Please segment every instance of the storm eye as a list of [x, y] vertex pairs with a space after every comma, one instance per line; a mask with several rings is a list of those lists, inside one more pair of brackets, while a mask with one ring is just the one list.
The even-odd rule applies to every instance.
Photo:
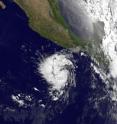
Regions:
[[56, 97], [55, 99], [63, 94], [63, 91], [66, 85], [70, 83], [72, 83], [73, 74], [70, 74], [74, 71], [72, 71], [74, 68], [74, 66], [71, 60], [66, 57], [66, 55], [60, 54], [55, 54], [51, 56], [44, 59], [40, 64], [38, 70], [40, 72], [42, 76], [47, 82], [51, 87], [50, 90], [51, 94], [50, 92], [51, 96], [53, 92], [54, 93], [55, 90], [56, 92]]

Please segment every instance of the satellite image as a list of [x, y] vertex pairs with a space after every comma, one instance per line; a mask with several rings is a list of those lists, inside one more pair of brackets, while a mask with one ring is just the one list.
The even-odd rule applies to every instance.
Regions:
[[0, 124], [117, 124], [117, 1], [115, 0], [0, 0]]

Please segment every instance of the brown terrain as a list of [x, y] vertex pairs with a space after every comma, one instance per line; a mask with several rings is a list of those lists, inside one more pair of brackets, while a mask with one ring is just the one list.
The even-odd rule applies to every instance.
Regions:
[[68, 30], [65, 28], [59, 23], [55, 20], [53, 16], [53, 12], [48, 1], [49, 0], [14, 0], [14, 2], [16, 2], [26, 13], [29, 18], [29, 24], [33, 30], [39, 33], [43, 36], [55, 42], [60, 45], [61, 45], [65, 47], [72, 47], [76, 45], [74, 44], [78, 44], [74, 41], [76, 40], [73, 40], [69, 34]]
[[0, 1], [0, 9], [5, 9], [6, 7], [6, 5], [2, 2], [4, 1]]

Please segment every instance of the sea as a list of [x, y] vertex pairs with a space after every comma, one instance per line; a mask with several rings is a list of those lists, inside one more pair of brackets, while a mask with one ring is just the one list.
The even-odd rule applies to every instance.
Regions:
[[[104, 82], [91, 66], [92, 61], [90, 55], [89, 57], [87, 53], [81, 54], [83, 52], [73, 53], [74, 58], [77, 69], [75, 70], [76, 76], [75, 78], [76, 82], [76, 86], [70, 92], [69, 98], [66, 102], [64, 107], [60, 106], [64, 105], [61, 101], [53, 102], [49, 99], [48, 92], [48, 84], [41, 77], [37, 70], [38, 64], [40, 60], [57, 52], [59, 52], [65, 49], [52, 41], [42, 36], [38, 33], [31, 29], [29, 25], [29, 19], [24, 11], [17, 5], [11, 0], [2, 0], [6, 5], [6, 9], [0, 11], [0, 123], [3, 124], [47, 124], [104, 124], [108, 124], [104, 122], [110, 122], [109, 117], [106, 113], [108, 112], [109, 104], [109, 99], [108, 95], [106, 91], [106, 86]], [[26, 95], [31, 97], [33, 102], [31, 103], [27, 103], [28, 113], [26, 107], [17, 106], [17, 104], [12, 100], [12, 95], [17, 96], [18, 93], [18, 100], [20, 96], [23, 99]], [[38, 107], [39, 99], [42, 104], [47, 106], [43, 109], [44, 114], [41, 119], [40, 112]], [[22, 113], [22, 111], [29, 114], [25, 117]], [[14, 113], [17, 111], [18, 117], [16, 118]], [[9, 108], [9, 114], [4, 112]], [[14, 110], [11, 113], [10, 110]], [[38, 89], [38, 91], [33, 89]], [[31, 108], [33, 105], [33, 109]], [[20, 114], [23, 116], [19, 116]], [[113, 124], [115, 124], [113, 120]]]

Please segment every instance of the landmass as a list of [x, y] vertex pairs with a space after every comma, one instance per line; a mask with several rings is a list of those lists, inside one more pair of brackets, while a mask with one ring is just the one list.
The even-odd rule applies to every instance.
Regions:
[[69, 31], [68, 25], [65, 23], [64, 19], [61, 15], [59, 10], [58, 1], [56, 0], [14, 0], [26, 13], [29, 18], [29, 24], [32, 29], [40, 34], [45, 37], [62, 46], [66, 48], [70, 48], [76, 46], [81, 46], [83, 45], [77, 37]]
[[82, 39], [77, 35], [71, 31], [69, 26], [64, 17], [61, 13], [60, 11], [59, 0], [14, 0], [14, 2], [18, 4], [25, 12], [29, 19], [29, 24], [32, 29], [37, 32], [41, 35], [64, 47], [65, 48], [75, 48], [75, 52], [76, 51], [82, 50], [86, 52], [94, 59], [95, 59], [95, 62], [99, 63], [100, 67], [105, 69], [106, 71], [108, 66], [108, 61], [104, 55], [103, 51], [101, 50], [99, 46], [99, 43], [95, 41], [85, 41]]
[[3, 1], [0, 1], [0, 9], [5, 9], [6, 7], [6, 6]]

